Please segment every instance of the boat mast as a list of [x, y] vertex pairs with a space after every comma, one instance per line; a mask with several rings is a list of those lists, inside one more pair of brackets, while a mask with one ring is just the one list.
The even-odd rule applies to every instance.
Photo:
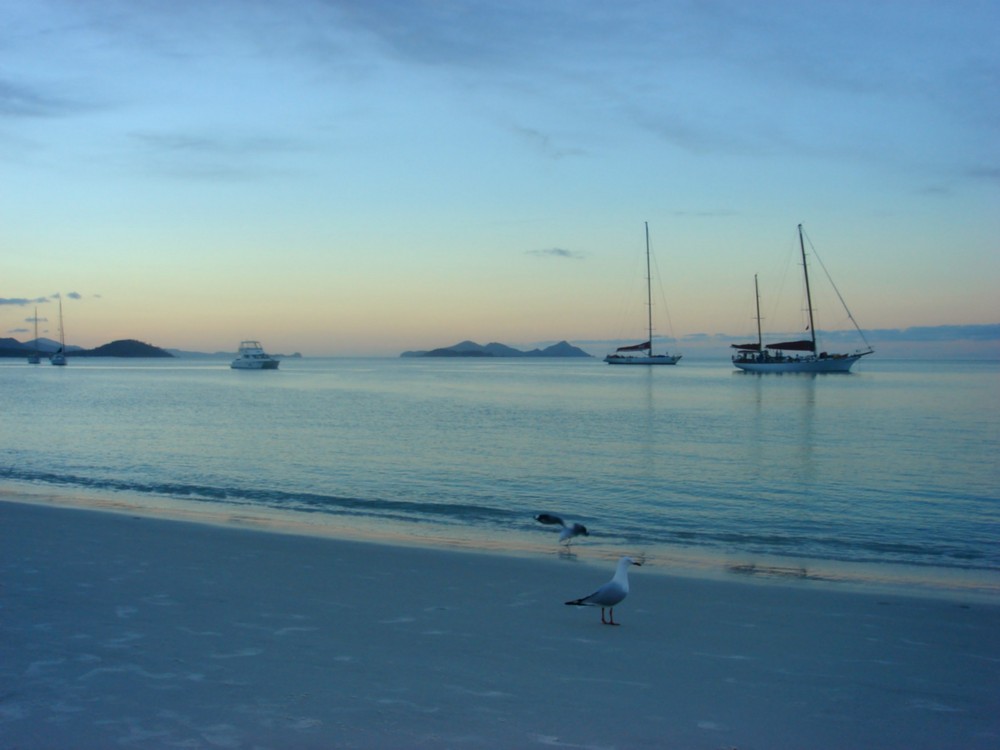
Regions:
[[63, 321], [62, 300], [60, 294], [59, 303], [59, 322], [60, 344], [60, 351], [63, 356], [66, 356], [65, 343], [65, 337]]
[[807, 299], [807, 306], [809, 318], [809, 326], [813, 347], [813, 355], [817, 354], [815, 327], [813, 317], [813, 309], [811, 301], [811, 295], [803, 236], [802, 225], [798, 224], [798, 229], [805, 284]]
[[759, 305], [759, 296], [758, 277], [755, 273], [755, 287], [756, 309], [756, 317], [758, 332], [758, 353], [763, 352], [761, 325], [761, 319]]
[[645, 222], [645, 227], [647, 271], [647, 300], [648, 322], [648, 353], [651, 358], [653, 354], [652, 337], [653, 326], [652, 328], [651, 278], [650, 254], [649, 243], [649, 239], [648, 222]]

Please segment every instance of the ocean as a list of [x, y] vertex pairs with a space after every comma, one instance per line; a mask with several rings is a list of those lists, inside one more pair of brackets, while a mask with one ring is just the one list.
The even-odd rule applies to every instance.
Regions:
[[[875, 354], [846, 375], [756, 375], [738, 372], [725, 360], [683, 360], [675, 367], [610, 367], [595, 359], [285, 359], [277, 372], [234, 371], [219, 359], [132, 360], [71, 358], [66, 368], [0, 359], [3, 438], [0, 448], [0, 491], [102, 499], [118, 505], [158, 507], [252, 525], [274, 524], [340, 535], [515, 553], [614, 558], [626, 552], [668, 572], [833, 581], [845, 585], [903, 587], [1000, 599], [1000, 363], [881, 360]], [[542, 511], [585, 524], [591, 533], [566, 550], [557, 545], [555, 529], [533, 520]]]

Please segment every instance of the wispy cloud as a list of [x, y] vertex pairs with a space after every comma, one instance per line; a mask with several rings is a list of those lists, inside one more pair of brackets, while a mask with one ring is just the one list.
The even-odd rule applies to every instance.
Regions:
[[[865, 329], [864, 334], [875, 346], [879, 342], [888, 342], [935, 343], [961, 341], [976, 341], [985, 342], [1000, 341], [1000, 324], [977, 324], [975, 325], [953, 325], [912, 327], [899, 329]], [[746, 335], [694, 333], [682, 337], [681, 341], [693, 343], [716, 343], [726, 345], [746, 340]], [[855, 343], [859, 334], [853, 330], [818, 330], [817, 332], [826, 342]], [[794, 332], [775, 332], [768, 337], [773, 340], [788, 336], [799, 335]]]
[[576, 259], [581, 259], [585, 256], [581, 253], [563, 248], [554, 247], [552, 248], [528, 250], [526, 254], [538, 257], [550, 257]]
[[0, 80], [0, 117], [33, 118], [42, 118], [72, 115], [91, 108], [76, 102], [48, 93], [44, 89], [6, 80]]
[[571, 156], [582, 156], [587, 153], [583, 148], [558, 145], [552, 136], [532, 128], [517, 126], [511, 126], [511, 130], [527, 144], [545, 156], [556, 160]]
[[277, 153], [281, 154], [306, 150], [304, 144], [299, 140], [272, 136], [228, 134], [223, 135], [191, 132], [137, 132], [131, 137], [142, 146], [153, 152], [167, 152], [171, 154], [218, 154], [243, 157], [247, 155]]
[[699, 211], [685, 210], [674, 210], [671, 215], [679, 217], [712, 218], [721, 218], [735, 216], [739, 215], [737, 211], [730, 209], [708, 209]]
[[32, 304], [43, 304], [49, 302], [49, 298], [45, 297], [40, 297], [36, 298], [0, 298], [0, 306], [21, 306], [21, 307]]
[[1000, 183], [1000, 166], [983, 166], [969, 170], [969, 175], [975, 179], [988, 181], [996, 183]]
[[242, 134], [235, 132], [136, 132], [130, 136], [145, 158], [145, 166], [173, 176], [212, 179], [245, 179], [294, 171], [287, 166], [279, 167], [268, 166], [272, 157], [286, 165], [288, 161], [281, 158], [310, 151], [312, 147], [303, 140], [259, 134]]

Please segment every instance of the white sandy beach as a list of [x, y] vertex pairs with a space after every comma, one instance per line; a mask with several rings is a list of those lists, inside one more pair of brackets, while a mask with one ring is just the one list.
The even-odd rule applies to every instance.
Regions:
[[841, 590], [832, 584], [701, 580], [631, 569], [632, 594], [614, 612], [622, 627], [601, 626], [599, 610], [563, 606], [566, 600], [586, 595], [611, 576], [613, 564], [589, 559], [583, 544], [575, 558], [508, 556], [380, 545], [156, 519], [134, 515], [0, 502], [0, 748], [497, 748], [501, 747], [762, 749], [767, 748], [995, 748], [1000, 746], [1000, 605], [943, 598], [925, 599]]

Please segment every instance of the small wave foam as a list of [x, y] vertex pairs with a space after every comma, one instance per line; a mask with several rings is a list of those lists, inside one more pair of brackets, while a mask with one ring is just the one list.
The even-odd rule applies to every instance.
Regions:
[[217, 504], [271, 508], [286, 511], [352, 516], [363, 516], [390, 520], [407, 521], [433, 520], [438, 523], [451, 524], [487, 523], [496, 524], [508, 522], [520, 515], [512, 511], [469, 504], [440, 504], [401, 500], [361, 498], [304, 492], [290, 492], [267, 488], [223, 487], [184, 483], [137, 482], [122, 479], [98, 478], [50, 472], [24, 471], [9, 468], [0, 470], [0, 478], [9, 480], [99, 491], [107, 491], [161, 496], [192, 501], [210, 501]]

